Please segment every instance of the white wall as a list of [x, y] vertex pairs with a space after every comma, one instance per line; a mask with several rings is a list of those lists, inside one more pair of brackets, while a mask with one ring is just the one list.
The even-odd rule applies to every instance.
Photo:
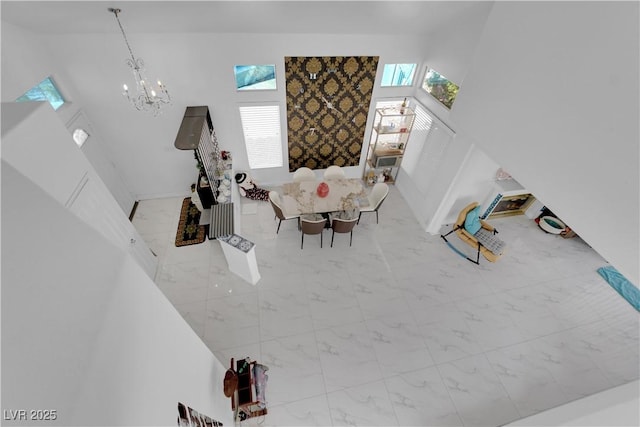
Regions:
[[[160, 78], [166, 83], [175, 103], [157, 119], [134, 110], [121, 95], [121, 83], [132, 85], [130, 73], [124, 62], [127, 52], [121, 35], [115, 32], [110, 34], [57, 35], [28, 36], [32, 45], [40, 44], [53, 53], [55, 69], [60, 79], [73, 85], [73, 101], [80, 104], [108, 149], [137, 199], [186, 194], [197, 173], [192, 152], [176, 150], [173, 144], [186, 106], [209, 105], [221, 148], [233, 151], [235, 170], [248, 169], [237, 107], [243, 102], [274, 101], [279, 103], [283, 112], [282, 129], [285, 138], [283, 150], [286, 155], [286, 137], [284, 67], [284, 56], [347, 55], [379, 55], [381, 63], [414, 62], [421, 66], [432, 47], [435, 36], [421, 38], [405, 36], [339, 34], [223, 34], [209, 33], [185, 34], [165, 33], [149, 34], [133, 33], [129, 35], [134, 52], [145, 60], [150, 78]], [[455, 62], [455, 69], [466, 70], [475, 41], [490, 6], [473, 4], [469, 6], [480, 11], [475, 24], [464, 22], [443, 35], [438, 56], [443, 62], [445, 58]], [[232, 66], [247, 63], [275, 63], [279, 86], [277, 91], [253, 92], [237, 92], [234, 88]], [[257, 183], [275, 183], [291, 179], [286, 164], [283, 168], [252, 171]], [[413, 88], [392, 89], [375, 87], [373, 97], [409, 96]], [[3, 100], [12, 100], [17, 74], [13, 73], [3, 80]], [[24, 32], [14, 27], [2, 40], [4, 45], [22, 36]], [[10, 58], [19, 54], [19, 50], [9, 49], [2, 57]], [[353, 170], [353, 176], [360, 176], [363, 165]], [[2, 67], [12, 67], [12, 61], [5, 60]], [[420, 71], [415, 80], [423, 78]]]
[[2, 158], [46, 191], [55, 199], [90, 225], [115, 245], [131, 254], [134, 258], [147, 272], [152, 279], [155, 275], [158, 261], [129, 220], [81, 150], [72, 139], [49, 104], [45, 102], [14, 103], [2, 103]]
[[[52, 65], [60, 79], [73, 86], [73, 100], [80, 104], [111, 154], [114, 161], [137, 199], [189, 194], [189, 184], [194, 181], [196, 172], [192, 153], [176, 150], [173, 144], [185, 107], [189, 105], [209, 105], [222, 149], [232, 150], [234, 157], [234, 170], [248, 169], [237, 108], [242, 102], [275, 101], [280, 104], [282, 113], [283, 149], [286, 158], [286, 134], [284, 72], [283, 56], [344, 55], [380, 55], [380, 63], [417, 62], [419, 70], [416, 74], [416, 83], [421, 81], [426, 63], [457, 80], [467, 72], [477, 40], [493, 2], [473, 2], [464, 6], [471, 16], [425, 37], [376, 35], [276, 34], [223, 34], [209, 33], [187, 34], [149, 34], [131, 33], [130, 38], [136, 53], [145, 59], [151, 78], [159, 77], [168, 85], [175, 104], [158, 119], [133, 110], [120, 95], [122, 82], [132, 83], [128, 68], [123, 64], [126, 48], [120, 34], [56, 35], [35, 36], [9, 25], [7, 31], [3, 28], [3, 57], [10, 59], [32, 46], [45, 46], [55, 59], [55, 64], [36, 64], [48, 72]], [[255, 92], [236, 92], [233, 88], [232, 66], [243, 63], [276, 63], [279, 86], [277, 91]], [[448, 121], [448, 112], [419, 88], [381, 88], [375, 85], [373, 98], [415, 96]], [[251, 171], [258, 184], [266, 185], [289, 180], [291, 175], [286, 164], [283, 168]], [[3, 79], [3, 100], [12, 100], [17, 82], [25, 87], [25, 77], [13, 72]], [[360, 166], [347, 168], [347, 176], [360, 177], [363, 169], [364, 157]], [[28, 34], [29, 44], [14, 48], [10, 40], [20, 39]], [[444, 192], [450, 183], [440, 179], [445, 188], [436, 188], [437, 195]], [[13, 61], [5, 60], [2, 68], [11, 68]], [[370, 130], [368, 126], [364, 140], [368, 141]], [[451, 163], [460, 162], [463, 158], [451, 159]], [[437, 13], [448, 13], [446, 8], [440, 9]]]
[[[139, 425], [176, 426], [178, 401], [232, 426], [230, 403], [221, 390], [225, 367], [217, 360], [154, 284], [134, 262], [90, 227], [71, 214], [49, 195], [3, 160], [2, 165], [2, 398], [3, 409], [39, 408], [58, 410], [57, 421], [41, 425]], [[26, 425], [5, 420], [2, 425]]]
[[59, 121], [52, 109], [46, 102], [2, 103], [2, 158], [38, 184], [57, 201], [64, 205], [69, 201], [77, 185], [89, 169], [89, 164], [68, 133]]
[[477, 48], [474, 62], [452, 108], [452, 117], [460, 128], [473, 137], [477, 144], [582, 237], [590, 245], [634, 283], [639, 285], [639, 190], [638, 67], [639, 39], [638, 22], [639, 4], [635, 2], [496, 2]]
[[[451, 25], [447, 31], [440, 31], [433, 35], [428, 46], [423, 49], [424, 61], [421, 77], [423, 77], [427, 67], [435, 70], [460, 87], [465, 86], [465, 79], [473, 60], [476, 48], [482, 34], [487, 18], [491, 12], [494, 1], [472, 2], [477, 9], [473, 15], [460, 19], [455, 25]], [[450, 110], [421, 88], [422, 82], [421, 80], [415, 91], [414, 96], [441, 120], [453, 129], [457, 130], [456, 124]]]
[[[490, 158], [476, 145], [472, 145], [467, 157], [451, 187], [452, 197], [450, 208], [448, 212], [443, 218], [441, 223], [446, 224], [451, 224], [456, 220], [460, 211], [470, 203], [475, 201], [481, 204], [492, 190], [494, 186], [496, 173], [500, 166]], [[483, 208], [488, 207], [483, 205]]]
[[[41, 37], [27, 31], [23, 31], [18, 27], [2, 20], [1, 33], [2, 79], [2, 102], [13, 101], [42, 80], [56, 71], [52, 66], [53, 52], [40, 42]], [[59, 88], [66, 93], [68, 89], [65, 85]], [[6, 66], [10, 62], [12, 66]]]
[[[427, 232], [434, 234], [440, 234], [442, 225], [454, 221], [457, 215], [455, 211], [462, 202], [458, 200], [482, 200], [487, 190], [487, 178], [491, 173], [491, 169], [499, 167], [475, 145], [472, 139], [460, 132], [450, 111], [422, 88], [422, 80], [427, 68], [432, 68], [460, 86], [464, 84], [464, 79], [473, 60], [475, 49], [482, 33], [487, 18], [493, 6], [493, 2], [476, 2], [468, 7], [476, 8], [475, 13], [457, 21], [455, 25], [431, 35], [428, 46], [422, 48], [423, 60], [420, 71], [417, 75], [417, 84], [411, 95], [421, 104], [429, 110], [430, 115], [458, 133], [454, 136], [435, 120], [433, 131], [426, 142], [417, 141], [408, 147], [398, 179], [397, 186], [414, 213], [418, 221]], [[411, 164], [411, 156], [419, 158], [416, 165]]]
[[[71, 125], [77, 122], [80, 117], [82, 126], [89, 122], [81, 110], [81, 104], [73, 81], [69, 79], [65, 73], [66, 63], [57, 61], [55, 49], [47, 48], [46, 38], [44, 39], [2, 20], [1, 32], [2, 80], [2, 102], [12, 102], [46, 77], [51, 76], [67, 102], [55, 112], [61, 123]], [[135, 201], [132, 195], [128, 184], [118, 168], [113, 162], [113, 156], [107, 144], [103, 144], [99, 136], [94, 129], [89, 129], [91, 136], [85, 149], [85, 155], [92, 163], [126, 215], [130, 213]], [[100, 84], [95, 81], [91, 84]]]
[[433, 34], [431, 42], [427, 49], [423, 49], [426, 65], [435, 70], [460, 86], [463, 82], [473, 58], [477, 42], [483, 30], [487, 18], [491, 12], [494, 2], [490, 1], [482, 2], [468, 2], [467, 7], [475, 8], [475, 12], [469, 15], [458, 17], [454, 24]]
[[[205, 34], [137, 34], [135, 40], [136, 51], [146, 60], [148, 71], [165, 81], [174, 99], [174, 105], [159, 118], [149, 117], [132, 109], [121, 96], [120, 87], [86, 84], [82, 81], [83, 77], [75, 68], [67, 69], [68, 76], [79, 86], [83, 102], [92, 115], [92, 121], [117, 152], [117, 162], [125, 169], [126, 178], [139, 198], [146, 198], [187, 193], [197, 174], [192, 152], [175, 150], [174, 142], [185, 108], [190, 105], [209, 105], [217, 137], [222, 148], [231, 151], [234, 156], [234, 170], [249, 170], [237, 107], [243, 103], [270, 101], [279, 103], [281, 108], [285, 163], [282, 168], [251, 171], [257, 183], [265, 184], [289, 180], [291, 175], [286, 164], [286, 139], [284, 65], [284, 56], [343, 55], [380, 55], [382, 61], [420, 62], [419, 41], [406, 37], [341, 35]], [[51, 37], [47, 43], [58, 51], [59, 60], [70, 62], [82, 51], [83, 69], [86, 61], [98, 64], [99, 70], [91, 70], [98, 81], [113, 81], [130, 82], [129, 72], [122, 62], [125, 53], [120, 35], [89, 35], [78, 41], [77, 37]], [[275, 64], [278, 82], [277, 91], [253, 92], [239, 92], [234, 89], [233, 66], [247, 63]], [[97, 51], [94, 46], [106, 46]]]
[[82, 110], [80, 109], [74, 115], [65, 125], [71, 136], [78, 127], [84, 130], [90, 135], [81, 147], [81, 151], [95, 169], [118, 203], [125, 214], [130, 213], [136, 201], [128, 189], [129, 187], [126, 183], [104, 147], [104, 143], [91, 124]]
[[[434, 121], [428, 134], [419, 130], [412, 132], [398, 177], [396, 185], [413, 212], [422, 228], [433, 233], [438, 232], [442, 215], [440, 207], [462, 165], [470, 146], [455, 139], [454, 135]], [[435, 221], [439, 223], [434, 226]]]

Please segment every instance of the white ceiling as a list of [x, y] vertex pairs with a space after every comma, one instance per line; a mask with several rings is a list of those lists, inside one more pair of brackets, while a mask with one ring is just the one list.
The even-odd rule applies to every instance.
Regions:
[[58, 1], [4, 1], [0, 2], [2, 20], [41, 34], [111, 33], [120, 31], [113, 15], [107, 8], [121, 8], [120, 20], [127, 33], [195, 33], [199, 32], [220, 33], [256, 33], [359, 34], [427, 34], [435, 32], [440, 28], [452, 26], [464, 19], [486, 10], [488, 2], [478, 1], [241, 1]]

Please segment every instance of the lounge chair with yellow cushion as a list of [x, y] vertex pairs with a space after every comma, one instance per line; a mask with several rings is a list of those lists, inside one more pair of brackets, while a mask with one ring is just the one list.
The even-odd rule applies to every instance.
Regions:
[[[476, 202], [472, 202], [460, 211], [452, 230], [448, 233], [441, 236], [450, 247], [470, 261], [479, 265], [480, 253], [489, 261], [494, 263], [503, 255], [506, 244], [495, 236], [498, 232], [493, 226], [480, 218], [480, 205]], [[468, 257], [451, 245], [446, 236], [455, 233], [464, 242], [477, 250], [477, 255], [475, 260]]]

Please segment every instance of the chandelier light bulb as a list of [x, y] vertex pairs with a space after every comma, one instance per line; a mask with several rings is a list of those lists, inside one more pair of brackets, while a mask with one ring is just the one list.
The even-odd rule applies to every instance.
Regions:
[[123, 88], [125, 92], [128, 91], [128, 86], [125, 84], [123, 84]]
[[156, 97], [156, 92], [153, 90], [151, 90], [151, 93], [152, 97]]

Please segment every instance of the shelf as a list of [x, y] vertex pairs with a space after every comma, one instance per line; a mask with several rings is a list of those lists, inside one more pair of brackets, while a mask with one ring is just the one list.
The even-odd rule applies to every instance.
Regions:
[[[394, 169], [399, 167], [399, 164], [393, 165], [381, 165], [377, 166], [373, 163], [373, 159], [369, 158], [368, 160], [367, 158], [367, 166], [371, 169], [382, 171], [385, 169]], [[401, 162], [401, 160], [402, 156], [387, 156], [390, 157], [399, 157]]]
[[382, 146], [378, 148], [377, 147], [373, 154], [377, 156], [403, 156], [404, 154], [404, 149], [387, 147], [386, 146]]
[[378, 129], [374, 128], [374, 131], [380, 134], [381, 135], [391, 135], [404, 134], [408, 134], [409, 132], [406, 128], [402, 128], [399, 130], [390, 130]]
[[[395, 181], [392, 177], [392, 179], [384, 181], [377, 181], [379, 182], [383, 182], [390, 185], [395, 184]], [[371, 187], [377, 183], [378, 182], [371, 183], [367, 181], [365, 181], [365, 185], [368, 187]]]
[[[376, 108], [373, 130], [367, 151], [367, 159], [363, 173], [363, 179], [367, 185], [372, 185], [378, 182], [383, 182], [394, 185], [415, 120], [415, 112], [409, 107], [399, 107]], [[379, 177], [384, 171], [387, 178], [383, 181]], [[375, 178], [371, 179], [371, 172]]]
[[[246, 359], [236, 361], [234, 366], [234, 360], [232, 357], [231, 362], [231, 369], [237, 373], [238, 381], [237, 389], [238, 399], [238, 412], [241, 417], [240, 420], [268, 414], [267, 409], [263, 402], [257, 401], [256, 379], [253, 374], [253, 369], [257, 362], [253, 361], [247, 362]], [[236, 410], [234, 401], [232, 398], [232, 410]]]

